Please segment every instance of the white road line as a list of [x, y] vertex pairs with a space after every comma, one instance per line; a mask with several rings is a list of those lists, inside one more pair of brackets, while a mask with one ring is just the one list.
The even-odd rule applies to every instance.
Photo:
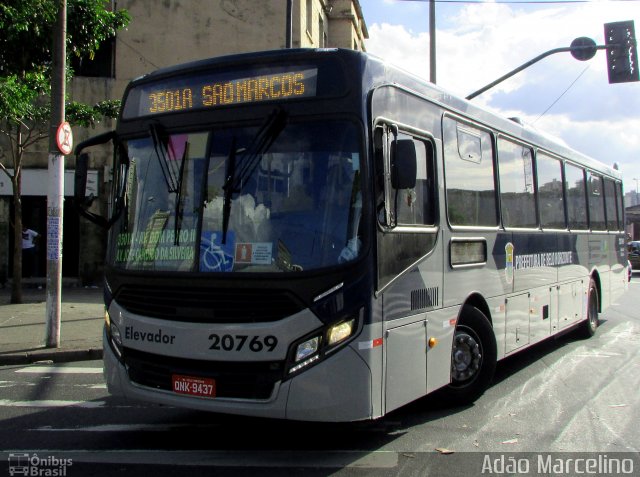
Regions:
[[18, 407], [22, 408], [26, 407], [45, 408], [73, 407], [88, 408], [101, 408], [107, 404], [103, 401], [78, 401], [56, 400], [43, 400], [21, 401], [15, 401], [4, 399], [0, 399], [0, 407]]
[[102, 368], [82, 367], [47, 366], [34, 366], [19, 369], [14, 372], [17, 373], [40, 374], [102, 374], [103, 372]]

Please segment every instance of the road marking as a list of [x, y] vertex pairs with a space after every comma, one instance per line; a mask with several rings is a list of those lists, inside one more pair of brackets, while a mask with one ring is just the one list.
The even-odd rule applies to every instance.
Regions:
[[0, 399], [0, 407], [24, 407], [47, 408], [72, 407], [89, 408], [101, 408], [107, 404], [103, 401], [78, 401], [56, 400], [43, 400], [21, 401], [15, 401], [4, 399]]
[[103, 372], [102, 368], [80, 367], [47, 366], [35, 366], [20, 369], [15, 371], [15, 373], [44, 374], [102, 374]]

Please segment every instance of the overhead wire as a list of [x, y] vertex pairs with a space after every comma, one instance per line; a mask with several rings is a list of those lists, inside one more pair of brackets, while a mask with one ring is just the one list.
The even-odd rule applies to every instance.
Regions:
[[534, 124], [541, 118], [560, 100], [576, 83], [584, 74], [590, 67], [588, 64], [583, 70], [565, 90], [553, 101], [549, 107], [534, 120], [531, 124]]

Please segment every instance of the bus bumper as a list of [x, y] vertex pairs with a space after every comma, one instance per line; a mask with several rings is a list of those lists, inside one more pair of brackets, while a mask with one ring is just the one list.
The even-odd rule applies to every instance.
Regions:
[[103, 349], [104, 373], [108, 391], [113, 395], [132, 400], [219, 413], [309, 421], [342, 422], [369, 419], [373, 418], [371, 371], [364, 360], [355, 349], [347, 346], [324, 361], [291, 379], [277, 383], [271, 397], [266, 400], [254, 400], [222, 398], [206, 398], [186, 396], [168, 391], [141, 386], [130, 381], [125, 366], [119, 361], [110, 344], [106, 332], [103, 330]]

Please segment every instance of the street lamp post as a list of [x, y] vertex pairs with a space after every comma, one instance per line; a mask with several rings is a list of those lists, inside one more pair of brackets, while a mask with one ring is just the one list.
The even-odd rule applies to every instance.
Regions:
[[429, 48], [430, 82], [436, 84], [436, 29], [435, 6], [435, 0], [403, 0], [406, 1], [429, 1], [429, 32], [430, 44]]
[[435, 0], [430, 0], [429, 17], [429, 23], [430, 45], [430, 82], [434, 84], [436, 83], [436, 30], [435, 7]]

